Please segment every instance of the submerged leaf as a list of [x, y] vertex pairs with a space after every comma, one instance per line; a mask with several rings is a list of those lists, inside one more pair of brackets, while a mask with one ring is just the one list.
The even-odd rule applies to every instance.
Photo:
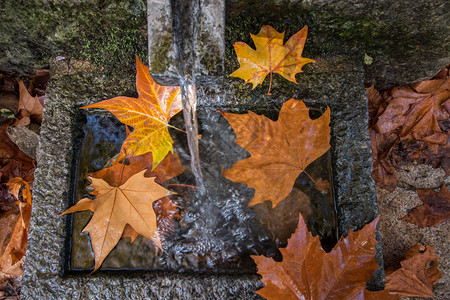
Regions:
[[316, 180], [315, 183], [314, 187], [322, 193], [324, 194], [328, 193], [329, 190], [331, 186], [330, 182], [329, 182], [325, 179], [320, 178]]

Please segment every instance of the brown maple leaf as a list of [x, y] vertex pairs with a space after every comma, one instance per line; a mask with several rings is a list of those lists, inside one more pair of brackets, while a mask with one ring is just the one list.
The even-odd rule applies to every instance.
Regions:
[[329, 190], [331, 186], [330, 182], [325, 179], [320, 178], [316, 180], [315, 183], [314, 187], [322, 193], [324, 194], [328, 193]]
[[438, 121], [443, 120], [448, 120], [450, 115], [447, 110], [450, 105], [450, 83], [449, 79], [436, 79], [431, 81], [421, 82], [410, 87], [404, 86], [394, 88], [390, 90], [384, 95], [388, 104], [374, 125], [374, 129], [379, 133], [383, 134], [397, 130], [401, 141], [411, 142], [412, 141], [422, 141], [428, 144], [429, 151], [433, 154], [437, 154], [439, 145], [446, 145], [448, 142], [448, 134], [442, 131]]
[[380, 94], [372, 87], [368, 89], [369, 109], [369, 128], [371, 132], [371, 139], [374, 164], [374, 171], [373, 176], [377, 183], [390, 190], [396, 186], [398, 180], [393, 167], [409, 161], [419, 159], [436, 167], [442, 166], [449, 174], [449, 164], [450, 145], [448, 121], [450, 116], [450, 81], [449, 68], [445, 67], [430, 80], [419, 82], [409, 86], [394, 87]]
[[416, 244], [407, 251], [405, 260], [401, 261], [401, 268], [386, 277], [386, 285], [385, 289], [393, 293], [406, 297], [433, 297], [433, 287], [441, 277], [440, 273], [437, 266], [437, 257], [435, 256], [433, 248], [429, 245], [425, 247], [420, 244]]
[[376, 183], [389, 191], [393, 191], [399, 181], [394, 168], [390, 160], [390, 156], [396, 145], [398, 144], [399, 140], [398, 134], [391, 132], [384, 134], [379, 134], [372, 128], [376, 122], [379, 113], [383, 111], [385, 103], [383, 98], [376, 89], [372, 86], [366, 89], [367, 93], [369, 110], [369, 126], [373, 165], [373, 169], [372, 176]]
[[400, 297], [424, 297], [429, 298], [434, 296], [433, 291], [433, 287], [441, 277], [437, 263], [437, 258], [431, 245], [425, 246], [420, 244], [416, 244], [406, 251], [406, 257], [401, 263], [401, 268], [391, 272], [386, 271], [386, 282], [384, 290], [375, 292], [366, 290], [362, 293], [363, 297], [359, 297], [355, 299], [374, 300], [382, 299], [385, 300], [396, 300]]
[[431, 227], [443, 222], [450, 220], [450, 192], [444, 184], [438, 193], [431, 189], [417, 189], [417, 193], [424, 204], [420, 206], [414, 208], [410, 213], [405, 216], [402, 220], [416, 225], [421, 228], [427, 227]]
[[33, 97], [30, 95], [22, 80], [19, 83], [19, 98], [18, 113], [18, 117], [13, 124], [15, 126], [22, 126], [30, 124], [31, 119], [37, 123], [40, 124], [42, 121], [43, 107], [39, 100], [37, 96]]
[[108, 110], [118, 118], [121, 122], [134, 128], [130, 135], [124, 141], [119, 155], [118, 160], [128, 157], [141, 155], [149, 152], [153, 152], [153, 169], [160, 163], [169, 152], [173, 152], [172, 145], [173, 141], [169, 134], [168, 127], [170, 118], [182, 110], [180, 87], [170, 86], [161, 86], [154, 82], [149, 73], [149, 69], [136, 57], [137, 71], [136, 87], [139, 95], [139, 98], [123, 97], [118, 97], [106, 100], [82, 108], [102, 108]]
[[301, 56], [304, 46], [306, 40], [308, 27], [305, 26], [295, 34], [283, 46], [284, 33], [279, 33], [272, 27], [268, 25], [263, 25], [259, 33], [251, 36], [257, 50], [253, 49], [245, 43], [241, 42], [235, 42], [234, 47], [241, 67], [234, 72], [230, 76], [238, 77], [245, 80], [245, 84], [250, 82], [253, 86], [253, 89], [264, 81], [265, 77], [270, 73], [270, 84], [268, 94], [269, 96], [272, 82], [272, 73], [278, 73], [286, 79], [297, 84], [295, 77], [297, 73], [302, 72], [302, 68], [305, 64], [316, 61]]
[[23, 268], [21, 261], [24, 256], [26, 251], [28, 232], [30, 223], [32, 199], [29, 184], [21, 178], [14, 178], [9, 181], [8, 184], [10, 191], [17, 200], [18, 206], [12, 209], [10, 213], [18, 208], [19, 213], [17, 218], [13, 224], [15, 224], [10, 238], [0, 257], [0, 270], [5, 273], [17, 276], [22, 274]]
[[257, 264], [258, 272], [266, 286], [255, 293], [269, 299], [358, 299], [357, 297], [365, 289], [366, 283], [371, 277], [372, 273], [379, 268], [375, 260], [376, 246], [375, 232], [378, 218], [357, 232], [350, 231], [347, 238], [342, 237], [331, 252], [327, 253], [321, 248], [319, 237], [313, 237], [308, 231], [303, 219], [300, 214], [297, 230], [288, 241], [286, 249], [280, 249], [284, 259], [280, 262], [276, 262], [271, 258], [259, 256], [251, 256]]
[[90, 236], [95, 258], [95, 262], [94, 271], [100, 267], [103, 261], [109, 253], [115, 246], [121, 237], [127, 224], [129, 224], [136, 232], [153, 241], [157, 247], [161, 249], [161, 245], [159, 235], [157, 229], [157, 222], [155, 213], [153, 207], [153, 203], [157, 200], [172, 194], [174, 194], [155, 182], [155, 177], [148, 178], [144, 177], [145, 170], [133, 175], [123, 184], [117, 187], [111, 186], [102, 179], [95, 178], [91, 178], [91, 187], [95, 190], [91, 193], [97, 197], [93, 200], [86, 198], [81, 199], [78, 203], [67, 210], [62, 215], [78, 211], [89, 210], [95, 212], [88, 225], [82, 230], [88, 232]]
[[253, 205], [268, 200], [272, 201], [274, 207], [290, 193], [296, 179], [305, 169], [308, 165], [328, 151], [330, 147], [330, 111], [328, 107], [323, 115], [313, 121], [309, 116], [309, 110], [303, 102], [295, 99], [291, 99], [283, 104], [277, 121], [273, 121], [266, 117], [252, 112], [245, 114], [222, 113], [236, 133], [237, 138], [235, 142], [249, 152], [252, 156], [235, 163], [231, 169], [223, 171], [223, 175], [234, 182], [245, 183], [250, 188], [255, 188], [255, 195], [248, 205]]

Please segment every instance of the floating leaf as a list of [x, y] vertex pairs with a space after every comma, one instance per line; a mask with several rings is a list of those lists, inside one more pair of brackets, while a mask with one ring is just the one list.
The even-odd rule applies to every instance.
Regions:
[[248, 205], [253, 205], [268, 200], [272, 201], [274, 207], [290, 193], [296, 179], [305, 169], [312, 162], [327, 152], [330, 147], [330, 111], [328, 107], [323, 115], [313, 121], [309, 116], [309, 110], [303, 102], [295, 99], [291, 99], [282, 105], [278, 121], [273, 121], [266, 117], [252, 112], [245, 114], [222, 113], [237, 134], [236, 143], [249, 152], [251, 156], [234, 164], [232, 168], [224, 171], [224, 176], [232, 181], [247, 184], [249, 188], [255, 188], [255, 195]]
[[149, 69], [136, 57], [137, 71], [137, 76], [136, 85], [139, 96], [138, 98], [124, 97], [118, 97], [83, 107], [84, 108], [102, 108], [107, 110], [114, 114], [121, 122], [134, 128], [130, 135], [124, 140], [118, 159], [120, 160], [126, 157], [137, 156], [150, 152], [153, 152], [153, 169], [160, 163], [169, 152], [173, 152], [172, 145], [173, 141], [169, 134], [168, 128], [170, 119], [182, 109], [180, 87], [168, 86], [161, 86], [154, 82], [149, 73]]
[[97, 197], [93, 200], [84, 198], [71, 208], [65, 211], [62, 215], [79, 211], [88, 210], [92, 210], [94, 214], [89, 223], [83, 230], [89, 232], [94, 253], [95, 259], [95, 264], [94, 271], [100, 267], [103, 261], [122, 236], [126, 225], [129, 224], [136, 232], [153, 241], [157, 247], [161, 249], [161, 245], [159, 235], [157, 229], [157, 222], [155, 213], [153, 207], [153, 202], [157, 200], [172, 194], [172, 193], [155, 182], [155, 177], [149, 178], [144, 177], [145, 170], [133, 175], [123, 184], [117, 187], [113, 187], [102, 179], [91, 178], [91, 187], [95, 190], [91, 193]]

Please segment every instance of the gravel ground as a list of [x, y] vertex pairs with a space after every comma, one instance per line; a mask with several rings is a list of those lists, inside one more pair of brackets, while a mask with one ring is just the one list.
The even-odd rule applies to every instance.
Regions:
[[[449, 187], [450, 181], [450, 177], [445, 176], [445, 172], [441, 169], [435, 169], [430, 166], [417, 164], [403, 167], [397, 173], [401, 182], [393, 193], [377, 186], [377, 195], [379, 210], [381, 216], [379, 226], [382, 235], [384, 259], [386, 267], [400, 267], [400, 262], [404, 257], [405, 251], [415, 244], [420, 243], [424, 245], [432, 245], [438, 258], [438, 265], [442, 278], [434, 287], [435, 299], [449, 299], [450, 295], [450, 275], [449, 244], [450, 222], [444, 222], [433, 227], [420, 229], [415, 225], [405, 222], [401, 220], [410, 210], [422, 203], [416, 191], [416, 188], [431, 188], [437, 191], [444, 183]], [[426, 299], [424, 298], [413, 298], [416, 299]]]

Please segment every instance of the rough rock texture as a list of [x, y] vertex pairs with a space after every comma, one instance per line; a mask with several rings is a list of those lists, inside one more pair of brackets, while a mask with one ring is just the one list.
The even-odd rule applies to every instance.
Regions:
[[390, 192], [377, 186], [377, 195], [379, 210], [381, 216], [379, 226], [383, 239], [383, 250], [385, 265], [391, 267], [400, 267], [400, 262], [404, 257], [404, 252], [418, 242], [424, 245], [432, 245], [438, 258], [438, 266], [442, 276], [434, 288], [435, 297], [432, 299], [437, 299], [442, 300], [447, 299], [450, 294], [450, 263], [449, 259], [450, 253], [448, 246], [450, 227], [450, 222], [445, 222], [433, 227], [428, 227], [421, 229], [414, 225], [401, 220], [410, 210], [422, 203], [415, 189], [418, 188], [429, 188], [438, 190], [443, 184], [450, 184], [450, 178], [445, 176], [445, 172], [441, 169], [435, 169], [426, 165], [410, 165], [401, 168], [398, 173], [401, 182], [394, 192]]
[[108, 73], [120, 76], [121, 69], [115, 70], [114, 65], [134, 69], [134, 57], [137, 53], [144, 62], [147, 57], [147, 34], [145, 22], [146, 10], [146, 0], [122, 1], [118, 0], [106, 1], [41, 0], [2, 0], [0, 4], [0, 64], [0, 70], [11, 74], [22, 75], [33, 73], [33, 69], [48, 68], [50, 57], [62, 57], [73, 58], [83, 61], [88, 60], [99, 65], [108, 66]]
[[8, 135], [11, 140], [18, 146], [20, 150], [30, 157], [36, 160], [37, 159], [37, 155], [39, 144], [39, 135], [35, 132], [31, 130], [24, 126], [15, 127], [9, 126], [7, 130]]
[[[312, 51], [320, 51], [322, 55], [328, 55], [334, 53], [354, 52], [355, 57], [369, 56], [365, 70], [365, 82], [366, 86], [373, 84], [379, 89], [397, 85], [405, 84], [431, 77], [450, 61], [450, 34], [449, 36], [450, 4], [445, 0], [436, 0], [432, 1], [422, 0], [382, 0], [378, 1], [356, 0], [347, 1], [333, 0], [276, 0], [260, 1], [238, 0], [226, 0], [227, 14], [240, 19], [242, 23], [253, 23], [256, 28], [264, 24], [273, 24], [274, 19], [283, 18], [286, 24], [293, 24], [298, 30], [306, 23], [309, 27], [311, 35], [308, 42]], [[264, 23], [252, 20], [253, 16], [265, 15]], [[281, 25], [277, 30], [286, 30], [289, 37], [292, 33], [289, 27]], [[259, 31], [252, 30], [253, 35]]]

